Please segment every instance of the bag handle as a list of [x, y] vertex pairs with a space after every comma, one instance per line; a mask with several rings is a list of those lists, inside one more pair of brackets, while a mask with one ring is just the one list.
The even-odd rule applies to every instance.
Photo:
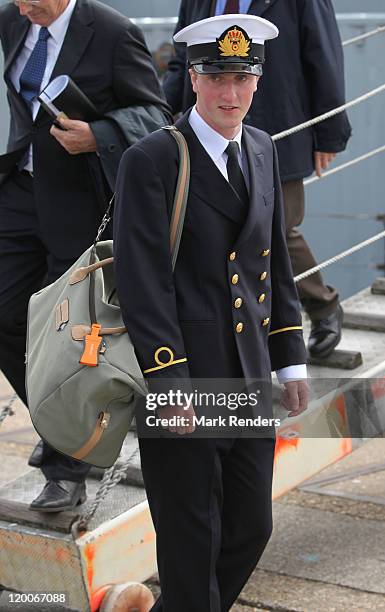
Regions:
[[[188, 147], [186, 140], [182, 133], [174, 126], [167, 126], [161, 129], [168, 130], [175, 140], [178, 146], [179, 158], [179, 168], [176, 188], [170, 225], [170, 246], [172, 265], [172, 269], [175, 269], [183, 228], [189, 192], [190, 178], [190, 159]], [[96, 244], [99, 242], [101, 235], [111, 219], [112, 215], [111, 212], [115, 197], [115, 194], [113, 194], [98, 230], [90, 255], [90, 265], [79, 268], [72, 273], [69, 280], [69, 284], [72, 285], [82, 281], [90, 275], [89, 298], [89, 307], [91, 326], [97, 323], [96, 319], [95, 296], [95, 280], [94, 275], [95, 271], [113, 263], [114, 259], [113, 257], [99, 261], [95, 261], [96, 253]], [[116, 328], [103, 328], [99, 331], [99, 335], [114, 334], [119, 334], [126, 330], [120, 326]], [[78, 335], [85, 337], [82, 333]]]
[[111, 257], [94, 263], [87, 266], [81, 267], [77, 269], [70, 275], [69, 282], [70, 285], [73, 285], [83, 281], [90, 274], [101, 268], [105, 267], [112, 264], [115, 258]]

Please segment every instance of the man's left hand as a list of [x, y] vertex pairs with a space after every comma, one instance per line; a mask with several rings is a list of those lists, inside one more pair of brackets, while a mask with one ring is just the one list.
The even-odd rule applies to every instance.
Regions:
[[84, 153], [97, 152], [97, 145], [95, 137], [88, 123], [83, 121], [73, 120], [65, 118], [58, 119], [62, 129], [52, 125], [50, 132], [69, 154], [74, 155]]
[[336, 157], [336, 153], [331, 153], [315, 151], [314, 155], [314, 159], [315, 169], [316, 173], [319, 178], [322, 176], [322, 172], [327, 169], [329, 165]]
[[296, 417], [307, 409], [310, 391], [308, 383], [304, 380], [298, 380], [284, 383], [285, 388], [283, 393], [282, 402], [283, 406], [289, 411], [288, 417]]

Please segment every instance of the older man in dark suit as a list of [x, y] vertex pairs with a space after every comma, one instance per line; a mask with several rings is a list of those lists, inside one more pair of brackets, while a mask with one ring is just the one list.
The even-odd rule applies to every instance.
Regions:
[[[343, 59], [340, 37], [331, 0], [186, 0], [182, 0], [176, 32], [192, 23], [212, 15], [237, 12], [260, 16], [272, 21], [282, 33], [275, 43], [268, 42], [266, 52], [268, 63], [259, 85], [259, 90], [245, 118], [245, 123], [259, 128], [273, 135], [341, 105], [345, 102]], [[288, 247], [295, 276], [317, 264], [305, 239], [298, 229], [304, 218], [304, 196], [303, 179], [315, 170], [319, 176], [338, 153], [344, 150], [351, 133], [349, 122], [344, 112], [329, 120], [277, 142], [284, 201]], [[325, 357], [331, 353], [341, 339], [342, 313], [336, 289], [325, 285], [321, 274], [317, 273], [298, 283], [299, 297], [312, 322], [312, 328], [308, 346], [310, 354], [316, 357]], [[175, 113], [190, 107], [195, 99], [186, 68], [185, 46], [176, 44], [176, 56], [170, 63], [163, 84], [166, 96]]]
[[[172, 270], [169, 235], [179, 159], [176, 144], [164, 129], [150, 135], [124, 153], [118, 176], [114, 251], [118, 293], [124, 320], [151, 392], [180, 391], [211, 382], [220, 394], [234, 382], [256, 381], [263, 398], [253, 414], [273, 417], [270, 397], [272, 368], [285, 386], [285, 403], [292, 417], [301, 413], [307, 406], [306, 357], [298, 300], [286, 245], [278, 164], [274, 145], [267, 134], [250, 126], [241, 126], [259, 82], [264, 56], [263, 40], [277, 37], [278, 31], [270, 22], [251, 16], [216, 17], [195, 24], [177, 34], [178, 40], [187, 43], [191, 79], [198, 103], [176, 123], [187, 142], [191, 161], [191, 179], [185, 220], [176, 267]], [[271, 488], [274, 447], [274, 428], [240, 427], [227, 431], [229, 409], [224, 408], [216, 429], [201, 431], [195, 417], [206, 407], [188, 400], [158, 408], [157, 416], [169, 432], [153, 434], [144, 408], [137, 411], [143, 474], [157, 537], [157, 556], [162, 595], [153, 608], [154, 612], [225, 612], [229, 610], [259, 559], [271, 534]]]
[[[170, 116], [153, 67], [150, 54], [139, 30], [125, 17], [101, 3], [91, 0], [19, 0], [0, 7], [0, 37], [5, 59], [5, 79], [11, 116], [7, 154], [0, 157], [0, 345], [0, 367], [22, 400], [27, 403], [24, 384], [24, 361], [27, 307], [30, 295], [61, 275], [93, 240], [114, 186], [118, 164], [124, 150], [143, 135], [169, 122]], [[40, 465], [48, 481], [43, 492], [32, 505], [34, 509], [50, 512], [72, 508], [85, 498], [84, 478], [89, 467], [61, 455], [40, 442], [31, 461], [32, 465]], [[52, 126], [52, 120], [41, 108], [35, 97], [49, 81], [61, 74], [69, 75], [94, 104], [101, 117], [90, 124], [85, 121], [62, 120], [61, 127]]]

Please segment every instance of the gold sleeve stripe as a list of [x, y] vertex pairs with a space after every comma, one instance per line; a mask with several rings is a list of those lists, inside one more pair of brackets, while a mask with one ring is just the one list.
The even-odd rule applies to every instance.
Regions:
[[187, 358], [181, 358], [183, 359], [174, 360], [171, 362], [147, 369], [143, 371], [143, 374], [146, 374], [172, 366], [179, 363], [187, 362]]
[[272, 331], [267, 335], [270, 336], [278, 334], [284, 332], [296, 330], [301, 330], [304, 328], [301, 326], [290, 326], [292, 327], [287, 327]]

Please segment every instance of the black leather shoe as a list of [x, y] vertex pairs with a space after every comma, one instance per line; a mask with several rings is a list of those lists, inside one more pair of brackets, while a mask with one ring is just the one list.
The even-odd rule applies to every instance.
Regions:
[[28, 465], [32, 467], [40, 467], [42, 466], [43, 454], [43, 442], [44, 441], [40, 440], [32, 452], [28, 461]]
[[37, 498], [30, 504], [30, 509], [42, 512], [57, 512], [70, 510], [74, 510], [77, 505], [85, 502], [86, 498], [86, 488], [84, 482], [76, 482], [65, 480], [49, 480], [45, 485], [43, 490]]
[[312, 321], [310, 334], [308, 344], [308, 348], [309, 354], [313, 357], [324, 358], [330, 355], [341, 339], [341, 334], [343, 318], [343, 310], [339, 303], [337, 309], [332, 315], [324, 319]]

